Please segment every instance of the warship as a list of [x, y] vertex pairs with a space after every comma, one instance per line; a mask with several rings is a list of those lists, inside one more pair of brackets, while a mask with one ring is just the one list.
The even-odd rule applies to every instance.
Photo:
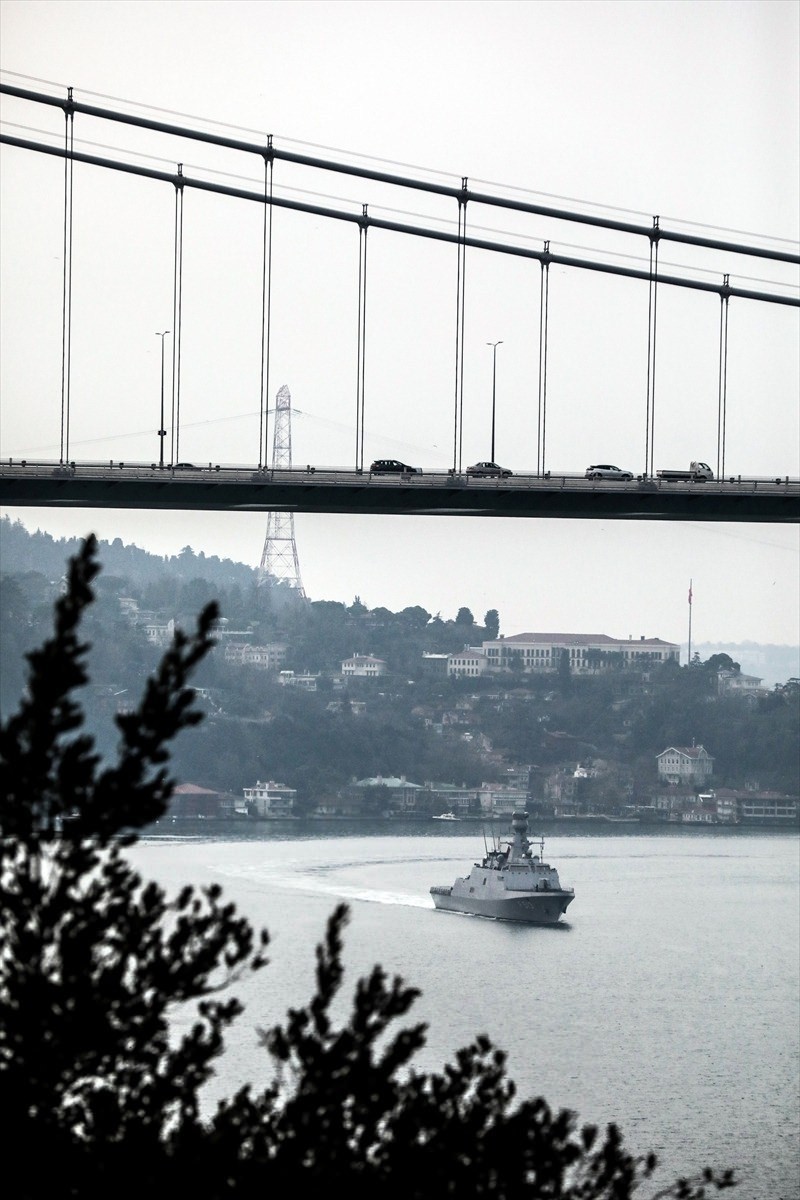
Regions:
[[429, 889], [436, 909], [532, 924], [556, 924], [574, 898], [574, 888], [562, 888], [556, 868], [544, 862], [544, 839], [540, 835], [537, 839], [539, 853], [534, 853], [535, 845], [528, 838], [528, 812], [513, 812], [512, 817], [513, 840], [495, 840], [480, 862], [476, 862], [468, 875], [457, 878], [451, 886], [435, 885]]

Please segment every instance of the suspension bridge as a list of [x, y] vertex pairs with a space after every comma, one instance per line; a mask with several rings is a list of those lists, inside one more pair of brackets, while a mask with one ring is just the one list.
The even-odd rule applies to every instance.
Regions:
[[[0, 137], [10, 172], [20, 154], [61, 162], [60, 394], [50, 440], [59, 453], [41, 457], [4, 442], [0, 467], [0, 504], [10, 506], [452, 515], [664, 520], [796, 522], [800, 519], [800, 482], [792, 455], [758, 474], [742, 474], [729, 458], [729, 315], [732, 307], [757, 306], [766, 314], [800, 308], [796, 280], [771, 282], [743, 275], [742, 262], [796, 274], [800, 261], [796, 247], [756, 237], [720, 237], [653, 217], [648, 221], [623, 219], [615, 212], [566, 207], [507, 188], [440, 180], [420, 171], [394, 172], [358, 158], [301, 153], [271, 137], [233, 137], [229, 130], [84, 102], [70, 89], [58, 96], [0, 82], [0, 94], [33, 111], [63, 115], [63, 130], [37, 130], [3, 122]], [[80, 366], [73, 333], [77, 312], [74, 282], [83, 252], [73, 235], [87, 181], [96, 171], [172, 192], [171, 267], [171, 329], [161, 332], [161, 405], [156, 457], [84, 459], [74, 435], [76, 410], [85, 400], [74, 380]], [[188, 197], [197, 194], [257, 207], [261, 214], [258, 420], [238, 462], [185, 460], [186, 400], [183, 387], [192, 363], [183, 327], [193, 288], [185, 252]], [[348, 401], [351, 462], [335, 467], [316, 462], [297, 467], [280, 448], [269, 405], [281, 319], [275, 285], [276, 259], [284, 250], [273, 218], [280, 212], [295, 214], [319, 227], [350, 227], [358, 238], [352, 273], [353, 385]], [[373, 266], [373, 239], [385, 235], [445, 248], [452, 285], [447, 462], [391, 476], [373, 472], [364, 453], [371, 406], [368, 303], [381, 262]], [[629, 479], [594, 479], [583, 470], [553, 469], [548, 435], [556, 398], [548, 388], [552, 334], [551, 273], [615, 277], [646, 298], [641, 353], [645, 368], [636, 422], [641, 428], [641, 456]], [[528, 465], [504, 477], [479, 478], [469, 473], [464, 458], [468, 264], [477, 254], [528, 263], [535, 279], [537, 326], [531, 338], [533, 367], [529, 406], [535, 426]], [[657, 454], [660, 432], [674, 420], [657, 387], [663, 365], [659, 336], [664, 296], [715, 296], [716, 434], [713, 479], [665, 479], [659, 473]], [[256, 164], [259, 181], [247, 183], [211, 166], [188, 167], [143, 153], [136, 141], [115, 150], [75, 137], [82, 124], [163, 140], [166, 149], [200, 147]], [[416, 196], [426, 211], [421, 215], [370, 206], [348, 198], [330, 202], [296, 183], [304, 171], [320, 178], [369, 184], [393, 195]], [[579, 254], [532, 233], [527, 223], [534, 219], [560, 230], [575, 227], [638, 245], [635, 255], [599, 248]], [[690, 248], [713, 266], [664, 270], [664, 246]], [[785, 410], [787, 447], [796, 423], [797, 394], [778, 400]], [[479, 225], [474, 213], [501, 214], [509, 229], [499, 233]], [[164, 341], [171, 336], [168, 381]], [[494, 454], [495, 407], [492, 394], [492, 458]]]

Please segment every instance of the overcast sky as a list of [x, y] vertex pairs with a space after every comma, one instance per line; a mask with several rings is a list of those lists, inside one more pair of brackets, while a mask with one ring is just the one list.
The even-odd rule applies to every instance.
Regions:
[[[3, 81], [59, 94], [69, 85], [83, 101], [208, 127], [314, 154], [380, 159], [386, 171], [426, 170], [443, 182], [558, 197], [556, 203], [637, 221], [704, 226], [710, 235], [783, 247], [798, 237], [800, 163], [799, 5], [785, 2], [503, 2], [139, 2], [1, 0], [0, 61]], [[297, 515], [294, 526], [303, 582], [309, 597], [397, 608], [418, 604], [448, 619], [466, 604], [480, 621], [488, 608], [499, 609], [502, 633], [569, 631], [686, 641], [691, 578], [695, 642], [798, 644], [800, 567], [797, 526]], [[71, 458], [153, 461], [159, 453], [160, 331], [171, 327], [174, 192], [168, 185], [80, 166], [75, 171]], [[256, 462], [259, 402], [261, 207], [193, 191], [185, 196], [181, 455], [194, 461]], [[430, 469], [451, 465], [456, 262], [452, 246], [374, 231], [370, 231], [364, 458], [393, 456]], [[294, 463], [352, 466], [359, 239], [353, 227], [279, 211], [276, 215], [270, 400], [282, 383], [292, 391]], [[547, 466], [578, 473], [597, 460], [643, 470], [647, 374], [647, 285], [555, 267], [551, 272]], [[63, 169], [57, 160], [4, 146], [0, 154], [0, 338], [0, 455], [59, 457]], [[539, 266], [475, 251], [468, 254], [464, 366], [464, 463], [489, 457], [493, 340], [497, 347], [496, 458], [517, 472], [536, 468]], [[800, 476], [798, 310], [734, 300], [730, 304], [726, 465], [728, 473]], [[717, 459], [719, 301], [714, 295], [664, 288], [659, 293], [655, 467]], [[156, 514], [8, 509], [9, 515], [58, 535], [94, 532], [168, 554], [186, 546], [258, 566], [266, 532], [265, 514]], [[75, 144], [114, 158], [135, 151], [163, 170], [210, 171], [235, 186], [258, 188], [258, 163], [193, 144], [180, 145], [77, 117]], [[523, 225], [486, 209], [470, 217], [477, 227], [577, 256], [646, 253], [646, 245], [535, 217]], [[426, 198], [336, 176], [280, 174], [275, 185], [313, 191], [318, 204], [350, 203], [416, 223]], [[730, 272], [734, 284], [774, 291], [797, 285], [797, 271], [663, 245], [662, 263], [671, 273]], [[60, 134], [64, 117], [2, 98], [5, 125]], [[431, 213], [451, 221], [452, 203]]]

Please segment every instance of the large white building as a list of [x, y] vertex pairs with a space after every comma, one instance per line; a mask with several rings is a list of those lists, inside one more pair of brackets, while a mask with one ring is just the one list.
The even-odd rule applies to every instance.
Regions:
[[483, 642], [481, 648], [486, 657], [489, 669], [497, 671], [511, 668], [514, 662], [526, 673], [556, 672], [565, 654], [572, 674], [582, 675], [595, 674], [617, 667], [642, 670], [671, 661], [680, 662], [680, 646], [658, 638], [616, 639], [603, 634], [537, 633], [523, 633]]

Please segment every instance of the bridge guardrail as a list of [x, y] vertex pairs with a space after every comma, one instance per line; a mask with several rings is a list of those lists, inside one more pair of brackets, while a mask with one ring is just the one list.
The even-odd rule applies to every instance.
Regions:
[[629, 481], [587, 479], [584, 474], [564, 472], [539, 474], [519, 472], [507, 477], [476, 477], [449, 469], [427, 469], [415, 475], [380, 475], [347, 467], [315, 466], [284, 468], [263, 468], [234, 464], [175, 464], [135, 463], [111, 460], [61, 463], [52, 461], [8, 458], [0, 462], [0, 478], [29, 477], [65, 479], [112, 480], [123, 478], [177, 485], [218, 482], [249, 484], [354, 485], [382, 488], [465, 488], [486, 491], [549, 490], [566, 489], [603, 494], [649, 492], [715, 494], [770, 492], [800, 493], [800, 480], [789, 476], [751, 477], [738, 474], [711, 481], [683, 481], [667, 480], [641, 475]]

